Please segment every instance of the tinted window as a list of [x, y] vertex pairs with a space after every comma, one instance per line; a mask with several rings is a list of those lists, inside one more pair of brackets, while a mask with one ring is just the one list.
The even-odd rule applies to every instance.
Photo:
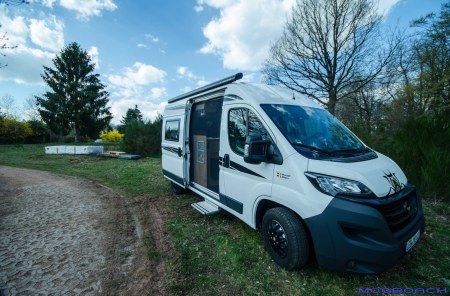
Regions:
[[251, 134], [256, 135], [260, 135], [264, 139], [268, 139], [268, 135], [266, 130], [263, 126], [261, 122], [253, 112], [247, 109], [243, 108], [238, 108], [236, 109], [231, 109], [229, 112], [228, 130], [230, 146], [234, 152], [240, 155], [244, 155], [244, 148], [245, 142], [247, 135]]
[[167, 120], [165, 126], [165, 140], [174, 141], [178, 141], [179, 139], [179, 132], [180, 120]]

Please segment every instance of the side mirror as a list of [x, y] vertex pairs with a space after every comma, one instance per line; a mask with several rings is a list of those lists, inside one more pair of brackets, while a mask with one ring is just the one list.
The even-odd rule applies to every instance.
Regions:
[[251, 164], [259, 164], [268, 160], [268, 148], [272, 142], [269, 140], [262, 140], [262, 137], [259, 135], [249, 135], [246, 139], [244, 150], [244, 161]]

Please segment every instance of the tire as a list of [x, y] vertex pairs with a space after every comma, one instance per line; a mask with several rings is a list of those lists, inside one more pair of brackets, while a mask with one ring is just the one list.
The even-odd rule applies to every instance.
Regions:
[[309, 246], [308, 237], [304, 227], [299, 217], [292, 211], [286, 208], [280, 207], [269, 209], [264, 215], [262, 225], [265, 247], [271, 258], [279, 265], [287, 270], [292, 270], [297, 269], [305, 265], [309, 258]]
[[171, 184], [172, 192], [177, 195], [183, 194], [186, 193], [186, 189], [181, 187], [177, 184], [173, 182], [171, 182]]

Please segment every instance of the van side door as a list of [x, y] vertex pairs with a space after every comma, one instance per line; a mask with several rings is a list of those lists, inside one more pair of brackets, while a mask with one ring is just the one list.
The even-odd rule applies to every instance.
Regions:
[[266, 162], [258, 164], [249, 164], [244, 161], [244, 149], [246, 138], [249, 134], [259, 136], [266, 141], [272, 139], [266, 128], [264, 123], [253, 109], [246, 105], [230, 105], [224, 107], [221, 131], [220, 164], [220, 201], [236, 215], [249, 225], [253, 225], [253, 208], [255, 201], [258, 197], [271, 195], [272, 185], [274, 170], [274, 164]]
[[172, 116], [163, 118], [162, 141], [161, 147], [162, 149], [162, 163], [163, 173], [165, 177], [178, 184], [183, 187], [185, 182], [184, 167], [183, 139], [184, 121], [183, 116]]

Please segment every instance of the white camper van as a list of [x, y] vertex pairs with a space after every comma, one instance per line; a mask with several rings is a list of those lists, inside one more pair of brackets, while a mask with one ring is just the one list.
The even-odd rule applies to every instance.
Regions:
[[311, 255], [315, 255], [320, 266], [334, 270], [364, 273], [379, 273], [394, 265], [416, 244], [424, 230], [424, 220], [420, 198], [414, 186], [410, 184], [401, 169], [389, 158], [369, 148], [341, 123], [321, 106], [299, 94], [280, 87], [235, 82], [243, 77], [240, 73], [169, 100], [163, 115], [162, 140], [162, 167], [164, 176], [171, 181], [175, 191], [190, 190], [201, 196], [205, 200], [192, 205], [205, 215], [224, 210], [236, 216], [254, 229], [262, 229], [266, 249], [276, 263], [289, 270], [303, 266]]

